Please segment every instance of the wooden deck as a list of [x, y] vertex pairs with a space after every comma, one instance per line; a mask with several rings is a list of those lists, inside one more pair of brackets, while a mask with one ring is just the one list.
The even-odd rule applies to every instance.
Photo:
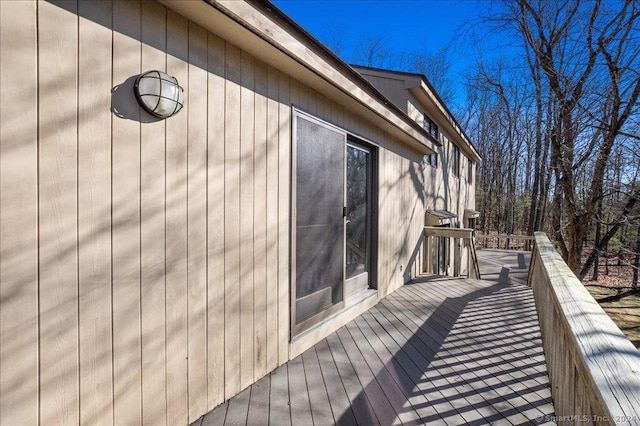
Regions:
[[511, 282], [515, 283], [526, 284], [528, 273], [528, 268], [531, 256], [531, 252], [523, 251], [495, 249], [477, 249], [478, 261], [482, 280], [502, 282]]
[[518, 283], [510, 284], [479, 280], [424, 277], [402, 287], [370, 310], [295, 359], [282, 366], [195, 423], [201, 425], [242, 424], [306, 425], [353, 424], [367, 425], [372, 424], [531, 424], [548, 423], [554, 414], [537, 318], [530, 289]]

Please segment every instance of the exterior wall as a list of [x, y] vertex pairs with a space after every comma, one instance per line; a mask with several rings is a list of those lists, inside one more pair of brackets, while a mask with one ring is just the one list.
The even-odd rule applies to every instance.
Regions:
[[[469, 225], [464, 222], [464, 210], [475, 208], [475, 181], [469, 182], [468, 175], [469, 159], [462, 149], [460, 149], [460, 168], [458, 178], [453, 172], [453, 158], [454, 146], [451, 135], [444, 131], [444, 126], [434, 116], [427, 113], [438, 125], [440, 133], [439, 141], [443, 144], [439, 149], [438, 167], [426, 166], [428, 179], [426, 189], [427, 209], [445, 209], [458, 215], [458, 220], [463, 227]], [[425, 109], [411, 96], [407, 105], [410, 115], [418, 122], [423, 124]]]
[[363, 72], [362, 76], [395, 105], [402, 110], [406, 112], [407, 106], [408, 94], [406, 88], [404, 79], [396, 79], [389, 76], [378, 76], [368, 72], [367, 73]]
[[416, 122], [423, 126], [425, 112], [436, 122], [440, 130], [440, 141], [442, 145], [438, 150], [438, 159], [439, 163], [437, 168], [425, 164], [425, 204], [427, 209], [445, 209], [457, 214], [459, 222], [463, 227], [469, 225], [464, 222], [464, 209], [475, 209], [475, 181], [470, 183], [468, 177], [468, 165], [470, 160], [461, 148], [460, 177], [454, 176], [452, 172], [452, 159], [453, 150], [452, 135], [444, 131], [445, 127], [438, 117], [407, 90], [408, 84], [416, 84], [417, 80], [410, 82], [406, 81], [408, 77], [400, 75], [396, 79], [392, 73], [381, 70], [361, 69], [362, 75], [382, 93]]
[[[0, 424], [69, 423], [114, 424], [188, 424], [289, 359], [289, 280], [291, 104], [379, 144], [379, 180], [378, 293], [381, 298], [418, 274], [425, 198], [422, 154], [400, 146], [388, 135], [327, 98], [155, 2], [99, 0], [58, 3], [44, 1], [0, 2], [0, 132]], [[165, 121], [157, 121], [139, 110], [131, 91], [134, 77], [149, 69], [167, 70], [185, 88], [187, 104], [181, 113]]]

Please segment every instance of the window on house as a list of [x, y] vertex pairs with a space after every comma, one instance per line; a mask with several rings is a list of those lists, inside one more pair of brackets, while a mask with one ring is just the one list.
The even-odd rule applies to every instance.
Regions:
[[438, 127], [433, 120], [431, 120], [425, 113], [424, 118], [424, 122], [423, 127], [425, 131], [426, 131], [437, 140], [439, 140], [439, 136]]
[[438, 159], [437, 154], [426, 154], [423, 159], [424, 161], [424, 163], [436, 168], [438, 167]]
[[453, 175], [457, 177], [459, 177], [460, 173], [460, 152], [459, 148], [455, 145], [453, 145], [452, 166]]
[[471, 184], [473, 183], [473, 162], [469, 160], [468, 163], [468, 183]]

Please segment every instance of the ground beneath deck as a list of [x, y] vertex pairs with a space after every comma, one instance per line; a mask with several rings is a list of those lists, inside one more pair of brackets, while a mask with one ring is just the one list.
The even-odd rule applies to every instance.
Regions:
[[539, 424], [553, 420], [553, 408], [537, 318], [530, 289], [518, 282], [500, 283], [495, 281], [456, 279], [444, 277], [424, 277], [402, 287], [364, 314], [285, 365], [279, 368], [196, 422], [200, 425], [243, 424], [306, 425], [353, 424], [489, 424]]

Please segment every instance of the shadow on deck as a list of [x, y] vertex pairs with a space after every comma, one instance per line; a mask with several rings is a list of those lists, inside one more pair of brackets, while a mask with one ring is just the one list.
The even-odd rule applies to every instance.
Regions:
[[553, 419], [554, 412], [533, 298], [530, 289], [516, 282], [508, 283], [431, 276], [419, 278], [399, 289], [362, 315], [293, 360], [279, 368], [196, 422], [201, 425], [216, 424], [289, 424], [300, 425], [323, 424], [490, 424], [538, 424]]
[[526, 251], [506, 250], [496, 249], [477, 249], [477, 256], [482, 279], [485, 280], [498, 282], [527, 284], [528, 270], [532, 252]]

